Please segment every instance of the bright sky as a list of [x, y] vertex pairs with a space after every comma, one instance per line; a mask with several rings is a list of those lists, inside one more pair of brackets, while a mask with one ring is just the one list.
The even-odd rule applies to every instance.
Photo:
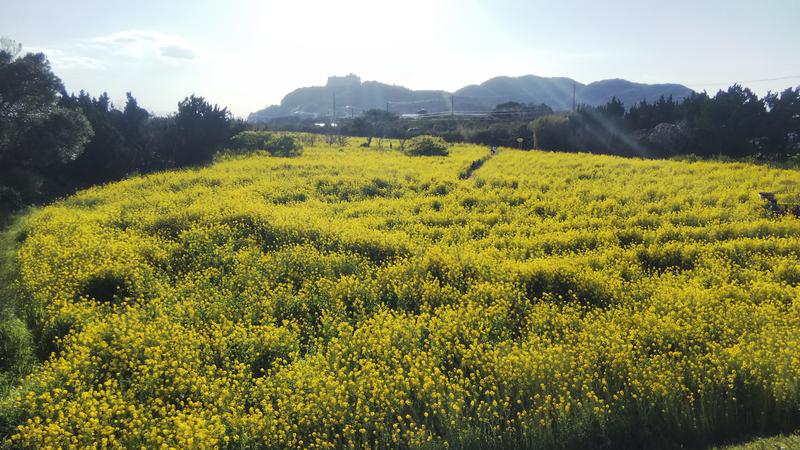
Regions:
[[623, 78], [639, 82], [678, 82], [697, 90], [713, 92], [734, 82], [793, 76], [797, 78], [743, 83], [760, 94], [800, 84], [800, 0], [625, 0], [610, 2], [591, 0], [341, 0], [217, 1], [195, 0], [0, 0], [0, 34], [21, 42], [27, 50], [45, 52], [69, 91], [86, 90], [96, 96], [106, 90], [119, 107], [124, 103], [125, 92], [131, 90], [141, 105], [157, 113], [172, 112], [181, 98], [194, 92], [229, 108], [239, 117], [279, 101], [285, 94], [298, 87], [324, 84], [328, 76], [355, 73], [366, 79], [417, 88], [454, 90], [499, 75], [568, 76], [584, 83], [609, 78]]

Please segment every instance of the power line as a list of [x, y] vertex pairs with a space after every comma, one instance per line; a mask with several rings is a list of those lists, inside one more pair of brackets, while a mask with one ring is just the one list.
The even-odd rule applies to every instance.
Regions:
[[403, 105], [416, 104], [436, 102], [446, 103], [446, 98], [437, 97], [433, 97], [429, 99], [416, 100], [412, 101], [387, 101], [388, 104], [397, 105]]
[[738, 84], [751, 83], [785, 80], [794, 79], [800, 79], [800, 75], [795, 75], [791, 76], [788, 76], [772, 78], [749, 80], [728, 82], [708, 83], [686, 83], [690, 86], [701, 87], [713, 86], [728, 85]]

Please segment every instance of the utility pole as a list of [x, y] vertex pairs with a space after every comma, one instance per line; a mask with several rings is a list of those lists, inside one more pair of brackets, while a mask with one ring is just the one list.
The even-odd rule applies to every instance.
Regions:
[[335, 126], [336, 120], [336, 102], [335, 91], [333, 94], [333, 99], [332, 118], [332, 126]]
[[572, 106], [572, 110], [574, 113], [576, 106], [576, 85], [577, 84], [573, 83], [573, 95]]
[[386, 111], [388, 114], [389, 110], [389, 103], [391, 102], [387, 101], [386, 102]]
[[451, 101], [451, 117], [455, 116], [454, 115], [454, 97], [452, 94], [450, 99]]

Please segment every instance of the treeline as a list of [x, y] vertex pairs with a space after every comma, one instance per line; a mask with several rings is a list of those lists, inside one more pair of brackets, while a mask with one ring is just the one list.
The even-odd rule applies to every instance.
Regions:
[[534, 147], [548, 150], [577, 151], [651, 157], [667, 157], [684, 154], [692, 154], [702, 157], [723, 155], [736, 158], [751, 157], [774, 160], [783, 159], [800, 154], [800, 88], [789, 88], [780, 93], [770, 93], [761, 99], [749, 89], [735, 85], [710, 97], [707, 93], [695, 93], [679, 101], [663, 97], [652, 103], [642, 102], [628, 109], [614, 97], [607, 105], [596, 107], [579, 107], [574, 113], [544, 116], [533, 121]]
[[46, 201], [86, 186], [116, 180], [132, 174], [210, 162], [214, 153], [227, 145], [231, 136], [245, 128], [245, 122], [233, 118], [227, 109], [210, 103], [202, 97], [192, 95], [179, 102], [176, 113], [162, 117], [154, 116], [140, 106], [130, 92], [123, 108], [116, 108], [105, 93], [96, 98], [83, 91], [76, 95], [67, 93], [61, 80], [53, 73], [45, 55], [30, 53], [20, 56], [21, 46], [4, 38], [0, 44], [0, 212], [12, 210], [27, 204]]
[[370, 110], [360, 117], [348, 120], [344, 120], [339, 124], [340, 132], [346, 135], [366, 137], [383, 137], [401, 139], [409, 138], [420, 135], [431, 135], [440, 137], [449, 142], [467, 142], [488, 145], [515, 147], [519, 145], [517, 139], [521, 137], [526, 140], [531, 141], [533, 135], [528, 126], [533, 116], [524, 116], [496, 118], [487, 117], [466, 119], [455, 117], [447, 117], [425, 118], [414, 120], [404, 120], [393, 114], [380, 110]]
[[400, 118], [398, 115], [378, 109], [368, 110], [360, 117], [339, 119], [336, 127], [321, 127], [316, 119], [294, 118], [281, 118], [273, 119], [264, 125], [271, 130], [280, 131], [334, 134], [371, 138], [406, 139], [421, 135], [431, 135], [443, 138], [447, 142], [464, 142], [488, 145], [522, 148], [532, 148], [533, 136], [530, 126], [531, 121], [545, 113], [553, 112], [543, 104], [534, 108], [523, 107], [520, 114], [513, 114], [502, 110], [501, 104], [495, 110], [496, 114], [485, 117], [468, 118], [443, 116], [410, 120]]

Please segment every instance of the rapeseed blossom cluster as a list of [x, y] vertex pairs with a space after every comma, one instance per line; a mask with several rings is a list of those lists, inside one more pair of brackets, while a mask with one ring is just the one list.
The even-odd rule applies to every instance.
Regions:
[[796, 426], [800, 423], [800, 219], [770, 216], [758, 201], [757, 191], [773, 191], [786, 198], [799, 194], [800, 173], [741, 163], [660, 161], [503, 149], [465, 180], [458, 175], [488, 151], [475, 146], [454, 146], [449, 156], [411, 158], [397, 151], [362, 149], [354, 145], [343, 149], [307, 148], [302, 158], [228, 157], [207, 168], [159, 173], [87, 190], [32, 214], [18, 252], [19, 286], [40, 343], [51, 346], [52, 355], [17, 388], [13, 404], [20, 422], [7, 443], [19, 448], [461, 448], [476, 444], [551, 447], [703, 443], [742, 432]]

